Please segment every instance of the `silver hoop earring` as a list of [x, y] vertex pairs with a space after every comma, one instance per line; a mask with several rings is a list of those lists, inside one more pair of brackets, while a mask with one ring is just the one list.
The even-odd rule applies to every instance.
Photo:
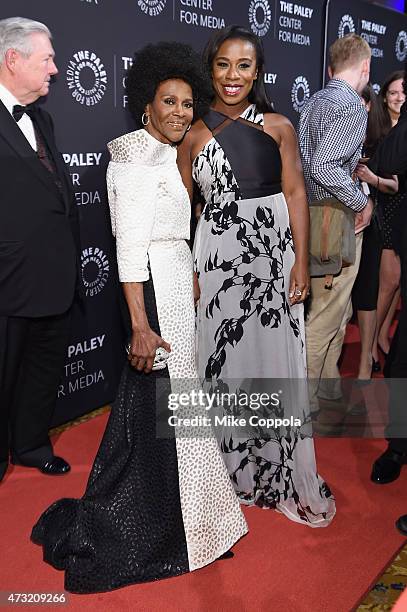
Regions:
[[186, 130], [187, 132], [190, 131], [191, 127], [191, 123]]
[[148, 114], [144, 112], [141, 119], [144, 126], [147, 126], [150, 120], [150, 119]]

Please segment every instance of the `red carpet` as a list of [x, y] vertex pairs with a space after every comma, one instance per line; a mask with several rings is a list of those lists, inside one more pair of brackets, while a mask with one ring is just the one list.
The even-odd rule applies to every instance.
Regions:
[[[210, 610], [225, 612], [248, 612], [253, 610], [283, 612], [350, 612], [405, 541], [394, 528], [394, 519], [407, 511], [407, 468], [396, 482], [385, 486], [373, 485], [369, 479], [372, 462], [386, 445], [382, 440], [320, 438], [315, 440], [319, 470], [334, 491], [337, 503], [337, 515], [329, 528], [313, 529], [293, 523], [276, 512], [250, 508], [245, 510], [250, 529], [249, 534], [235, 546], [235, 559], [218, 562], [192, 574], [151, 584], [132, 586], [110, 593], [82, 596], [68, 594], [69, 604], [59, 609], [79, 610], [157, 612], [164, 608], [171, 612], [206, 612]], [[0, 538], [1, 546], [0, 569], [0, 591], [56, 593], [63, 591], [63, 574], [43, 563], [41, 549], [28, 541], [31, 527], [44, 509], [58, 497], [79, 497], [83, 492], [91, 464], [104, 428], [107, 414], [64, 432], [55, 442], [56, 452], [72, 461], [73, 471], [67, 476], [56, 478], [47, 477], [34, 470], [14, 467], [0, 487]], [[341, 368], [343, 376], [354, 376], [359, 353], [357, 326], [349, 325]], [[58, 609], [52, 605], [40, 609]]]
[[[407, 510], [406, 488], [407, 476], [406, 470], [395, 484], [380, 487], [370, 484], [369, 477], [371, 463], [384, 446], [382, 441], [338, 439], [317, 439], [317, 448], [319, 469], [334, 491], [337, 499], [337, 517], [328, 529], [311, 529], [291, 522], [276, 512], [250, 508], [245, 511], [251, 532], [235, 547], [235, 559], [218, 562], [193, 574], [150, 584], [134, 586], [105, 594], [86, 596], [69, 595], [69, 605], [61, 609], [112, 611], [157, 611], [165, 608], [171, 611], [199, 611], [216, 610], [241, 612], [250, 610], [296, 612], [349, 612], [405, 540], [393, 529], [394, 519]], [[106, 420], [105, 415], [66, 431], [55, 443], [56, 452], [69, 459], [73, 465], [73, 472], [67, 476], [56, 478], [47, 477], [34, 470], [14, 467], [0, 487], [1, 522], [0, 527], [1, 556], [0, 567], [0, 589], [21, 592], [62, 592], [64, 575], [43, 563], [40, 548], [30, 543], [29, 536], [32, 525], [43, 509], [54, 500], [63, 496], [80, 496]]]

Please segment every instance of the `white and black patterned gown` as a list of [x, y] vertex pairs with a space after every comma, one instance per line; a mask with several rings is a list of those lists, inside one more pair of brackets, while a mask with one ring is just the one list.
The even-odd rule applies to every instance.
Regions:
[[[201, 291], [197, 314], [197, 360], [199, 376], [209, 382], [220, 381], [224, 388], [234, 391], [250, 379], [290, 379], [306, 383], [303, 305], [290, 306], [288, 299], [289, 275], [295, 260], [287, 205], [281, 189], [281, 160], [278, 144], [262, 130], [263, 117], [252, 104], [236, 121], [212, 110], [202, 119], [214, 136], [193, 161], [193, 175], [205, 203], [195, 235], [194, 258]], [[317, 474], [313, 439], [293, 429], [285, 436], [243, 438], [230, 427], [225, 427], [219, 435], [224, 459], [240, 500], [244, 503], [276, 508], [293, 520], [315, 527], [328, 525], [335, 513], [335, 503], [328, 486]], [[304, 411], [308, 413], [308, 397], [305, 391], [305, 408], [294, 397], [292, 409], [304, 422]]]
[[172, 381], [183, 378], [197, 380], [194, 349], [195, 331], [192, 280], [192, 257], [186, 241], [189, 237], [190, 203], [176, 165], [176, 148], [159, 142], [142, 129], [120, 137], [108, 145], [111, 155], [107, 178], [113, 232], [116, 236], [119, 273], [121, 282], [143, 282], [146, 311], [151, 327], [172, 345], [167, 369], [144, 374], [125, 365], [116, 399], [82, 499], [61, 499], [45, 511], [33, 530], [32, 539], [43, 546], [45, 560], [58, 569], [65, 569], [65, 589], [79, 593], [100, 592], [135, 583], [173, 576], [197, 569], [217, 559], [247, 532], [247, 526], [231, 483], [215, 438], [195, 438], [159, 439], [156, 434], [156, 386], [158, 379], [171, 390]]

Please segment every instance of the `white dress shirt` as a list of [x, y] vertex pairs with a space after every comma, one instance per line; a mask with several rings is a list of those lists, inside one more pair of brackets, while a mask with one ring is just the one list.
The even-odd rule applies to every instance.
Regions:
[[[32, 121], [30, 117], [25, 113], [17, 123], [18, 126], [28, 141], [33, 150], [37, 152], [37, 147], [34, 129]], [[1, 101], [12, 116], [13, 107], [16, 105], [22, 105], [9, 90], [0, 83], [0, 99]]]

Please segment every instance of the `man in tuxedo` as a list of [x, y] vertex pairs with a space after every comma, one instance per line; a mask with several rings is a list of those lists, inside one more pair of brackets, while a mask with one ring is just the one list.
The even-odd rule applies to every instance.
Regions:
[[[375, 461], [372, 471], [372, 481], [378, 484], [385, 484], [396, 480], [400, 474], [402, 465], [407, 463], [407, 352], [407, 210], [403, 210], [401, 222], [400, 258], [401, 266], [401, 296], [402, 306], [398, 326], [386, 362], [384, 373], [389, 380], [389, 421], [386, 433], [388, 441], [388, 446], [384, 453]], [[374, 156], [369, 162], [369, 166], [375, 171], [387, 174], [407, 174], [407, 104], [402, 109], [399, 121], [379, 146]], [[398, 519], [396, 524], [401, 533], [407, 536], [407, 514]], [[403, 89], [407, 89], [405, 80]]]
[[54, 456], [48, 434], [69, 338], [70, 312], [74, 297], [77, 278], [78, 229], [77, 212], [64, 162], [56, 147], [51, 116], [34, 104], [39, 98], [48, 94], [51, 77], [57, 73], [49, 29], [44, 24], [17, 17], [0, 20], [0, 250], [0, 481], [6, 472], [9, 460], [14, 464], [34, 467], [49, 475], [67, 473], [71, 468], [64, 459]]

